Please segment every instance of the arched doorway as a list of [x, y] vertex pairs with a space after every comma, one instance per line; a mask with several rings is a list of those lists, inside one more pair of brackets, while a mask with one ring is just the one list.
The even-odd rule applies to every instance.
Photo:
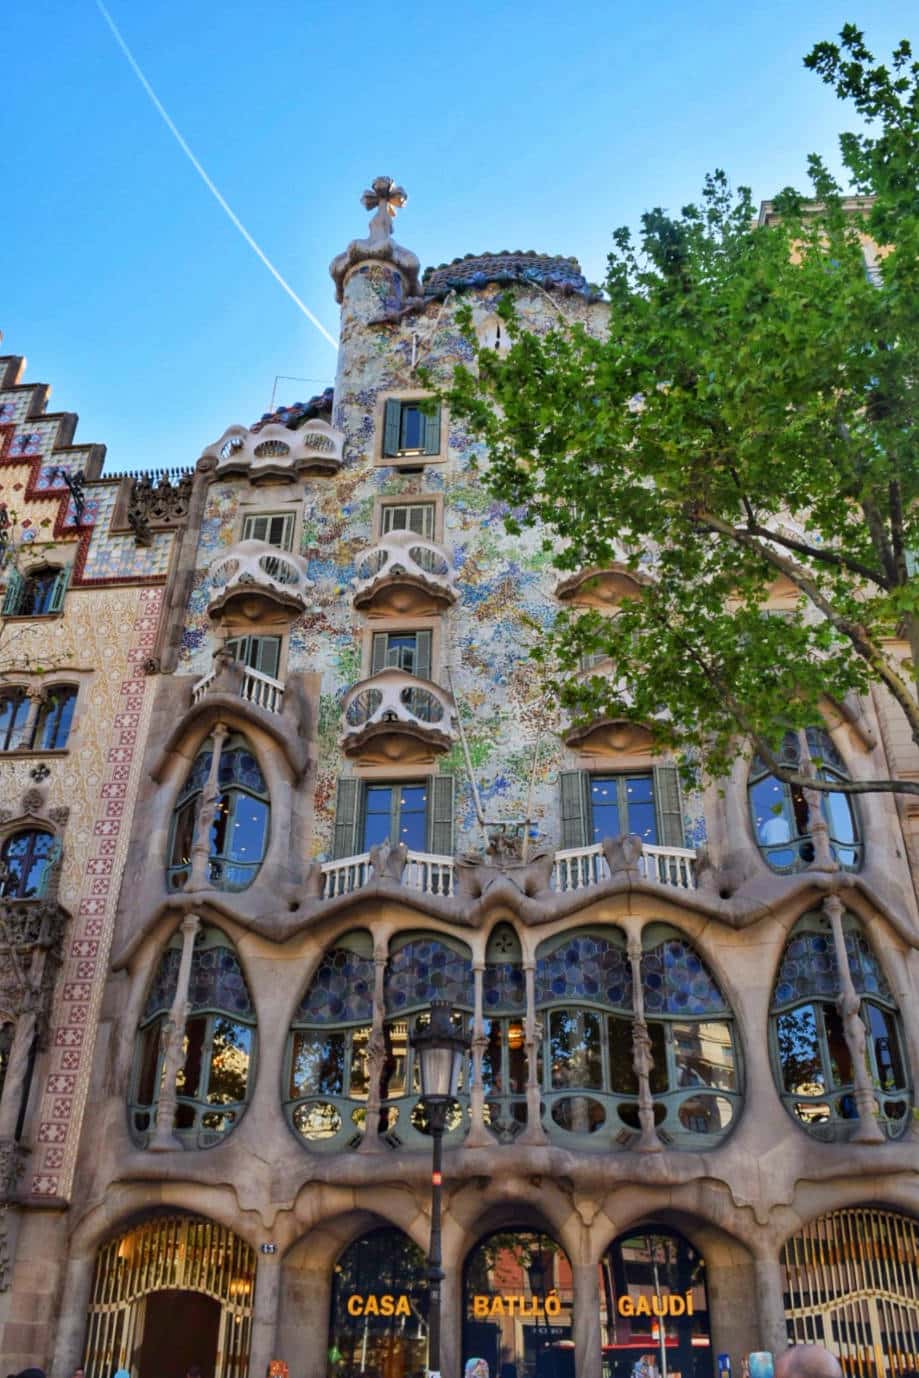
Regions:
[[673, 1230], [648, 1223], [618, 1238], [605, 1253], [599, 1269], [603, 1378], [630, 1378], [637, 1371], [645, 1378], [712, 1378], [713, 1373], [704, 1260], [688, 1241]]
[[548, 1234], [532, 1229], [503, 1229], [484, 1237], [468, 1255], [464, 1269], [463, 1363], [474, 1357], [487, 1361], [490, 1378], [574, 1378], [574, 1349], [572, 1329], [573, 1291], [571, 1265], [565, 1252]]
[[334, 1266], [329, 1333], [328, 1370], [332, 1378], [415, 1378], [426, 1370], [428, 1345], [426, 1260], [423, 1251], [397, 1227], [383, 1226], [357, 1237], [343, 1252]]
[[228, 1228], [200, 1217], [186, 1215], [153, 1217], [111, 1239], [100, 1249], [95, 1270], [84, 1363], [87, 1378], [108, 1378], [117, 1368], [126, 1368], [134, 1378], [159, 1378], [163, 1374], [182, 1374], [190, 1364], [199, 1364], [204, 1378], [245, 1378], [248, 1366], [256, 1265], [254, 1250]]
[[817, 1343], [836, 1354], [845, 1374], [865, 1378], [893, 1378], [915, 1367], [919, 1346], [919, 1225], [915, 1220], [891, 1211], [862, 1208], [836, 1210], [813, 1221], [785, 1244], [782, 1254], [786, 1316], [789, 1339], [797, 1343]]

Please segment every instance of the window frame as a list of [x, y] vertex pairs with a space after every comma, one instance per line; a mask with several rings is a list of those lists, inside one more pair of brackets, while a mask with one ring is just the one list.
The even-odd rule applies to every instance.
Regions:
[[[449, 429], [447, 408], [442, 405], [437, 406], [434, 416], [428, 416], [420, 410], [422, 403], [435, 401], [430, 393], [418, 390], [406, 389], [385, 394], [378, 399], [376, 421], [375, 463], [380, 466], [391, 466], [397, 468], [414, 468], [445, 461]], [[405, 413], [409, 409], [419, 413], [423, 423], [422, 445], [409, 447], [403, 444]]]
[[[225, 893], [239, 893], [249, 889], [256, 881], [271, 845], [272, 808], [270, 787], [257, 754], [246, 736], [233, 732], [222, 745], [221, 752], [221, 765], [228, 755], [243, 750], [255, 760], [264, 785], [263, 794], [236, 781], [221, 786], [218, 770], [218, 803], [229, 799], [228, 811], [223, 826], [223, 836], [230, 834], [240, 802], [245, 798], [256, 800], [263, 804], [266, 812], [263, 848], [261, 856], [257, 861], [241, 861], [215, 849], [214, 829], [219, 826], [217, 818], [212, 822], [209, 838], [208, 867], [208, 885]], [[201, 804], [207, 780], [206, 776], [193, 789], [189, 787], [195, 764], [200, 757], [213, 749], [213, 738], [209, 736], [202, 741], [183, 782], [175, 797], [171, 811], [165, 862], [166, 888], [172, 893], [182, 890], [190, 878], [194, 862], [191, 854], [197, 833]], [[178, 822], [191, 809], [192, 815], [190, 855], [187, 860], [175, 860], [175, 853]], [[234, 867], [250, 876], [243, 884], [228, 884], [225, 876]]]
[[[284, 637], [276, 634], [248, 633], [225, 636], [224, 648], [230, 655], [232, 660], [243, 667], [281, 683], [281, 672], [284, 647]], [[273, 674], [263, 669], [259, 663], [264, 657], [265, 647], [270, 643], [276, 643], [275, 670]], [[247, 654], [241, 656], [234, 653], [234, 647], [242, 647]], [[247, 656], [255, 648], [255, 664]]]
[[[330, 849], [333, 861], [366, 854], [363, 845], [365, 833], [366, 793], [369, 788], [382, 786], [397, 790], [422, 783], [426, 790], [426, 855], [452, 857], [455, 840], [456, 781], [454, 775], [440, 774], [394, 776], [376, 773], [366, 776], [338, 777], [336, 807]], [[394, 846], [398, 841], [398, 834], [393, 838], [393, 814], [391, 810], [390, 843]]]
[[[382, 541], [391, 535], [411, 534], [421, 540], [438, 543], [441, 513], [436, 497], [416, 499], [379, 500], [376, 524], [377, 539]], [[401, 527], [387, 526], [388, 514], [403, 511], [409, 515], [413, 511], [421, 511], [429, 514], [430, 531], [416, 531], [411, 524], [411, 518], [407, 515], [406, 526]]]
[[[7, 618], [17, 617], [30, 618], [55, 616], [63, 613], [65, 597], [72, 573], [72, 565], [54, 565], [46, 562], [35, 566], [26, 573], [10, 568], [6, 574], [6, 586], [3, 601], [0, 607], [0, 616]], [[54, 576], [47, 589], [47, 606], [37, 610], [23, 610], [23, 604], [29, 593], [29, 585], [46, 576]]]
[[[248, 512], [243, 514], [241, 529], [241, 540], [256, 540], [287, 553], [293, 553], [293, 545], [296, 526], [297, 513], [289, 510]], [[262, 521], [269, 523], [269, 533], [271, 522], [282, 521], [281, 541], [273, 541], [267, 536], [259, 536], [249, 533], [247, 529], [250, 525]]]
[[[569, 770], [559, 772], [559, 799], [560, 851], [596, 848], [604, 840], [594, 841], [592, 794], [593, 781], [599, 779], [617, 780], [617, 798], [625, 790], [627, 779], [650, 778], [657, 836], [657, 841], [645, 845], [674, 850], [687, 850], [683, 812], [683, 803], [677, 767], [670, 762], [613, 769]], [[620, 803], [620, 827], [624, 821]]]
[[33, 827], [17, 828], [6, 835], [0, 845], [0, 861], [7, 862], [7, 849], [18, 838], [27, 836], [33, 838], [24, 857], [28, 860], [28, 868], [21, 869], [20, 885], [26, 885], [36, 861], [35, 854], [35, 840], [40, 837], [49, 839], [50, 845], [47, 856], [36, 859], [44, 863], [35, 890], [27, 894], [13, 892], [6, 888], [8, 880], [0, 881], [0, 898], [15, 901], [42, 900], [46, 897], [51, 874], [61, 855], [61, 843], [59, 837], [49, 827]]
[[[808, 806], [800, 786], [792, 786], [771, 774], [765, 761], [757, 768], [760, 758], [754, 755], [747, 773], [747, 813], [754, 843], [762, 860], [773, 873], [783, 875], [797, 874], [813, 865], [815, 853]], [[865, 860], [865, 837], [856, 797], [842, 792], [820, 791], [820, 812], [827, 829], [827, 840], [834, 859], [843, 871], [854, 874], [861, 870]], [[787, 734], [779, 753], [783, 762], [796, 767], [801, 760], [802, 738], [805, 734], [808, 753], [822, 760], [815, 773], [823, 782], [830, 782], [835, 779], [849, 781], [853, 778], [824, 725]], [[753, 790], [771, 779], [781, 797], [781, 812], [772, 816], [791, 822], [796, 830], [799, 808], [807, 810], [806, 830], [790, 832], [787, 839], [770, 843], [762, 839], [754, 805]], [[840, 797], [846, 802], [853, 838], [851, 842], [834, 838], [829, 805], [833, 797]], [[812, 733], [815, 739], [822, 737], [838, 763], [819, 756], [819, 747], [811, 739]], [[769, 858], [788, 852], [792, 858], [787, 865], [779, 865]], [[854, 861], [844, 861], [841, 854], [854, 854]], [[794, 754], [788, 741], [790, 736], [796, 739]]]

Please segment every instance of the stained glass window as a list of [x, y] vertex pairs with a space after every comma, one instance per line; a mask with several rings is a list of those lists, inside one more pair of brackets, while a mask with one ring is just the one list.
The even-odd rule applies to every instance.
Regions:
[[[270, 814], [267, 786], [257, 761], [243, 738], [236, 736], [227, 739], [222, 746], [217, 775], [218, 798], [209, 840], [209, 880], [217, 889], [240, 890], [248, 887], [255, 878], [266, 850]], [[203, 796], [213, 760], [213, 743], [208, 739], [197, 755], [175, 806], [167, 876], [170, 889], [181, 889], [191, 875], [192, 854]]]
[[642, 954], [641, 963], [642, 979], [646, 1015], [704, 1015], [728, 1012], [726, 1002], [701, 959], [691, 946], [681, 939], [671, 939]]
[[371, 1022], [374, 984], [374, 964], [372, 956], [365, 956], [342, 947], [335, 947], [324, 954], [311, 983], [295, 1014], [295, 1023], [319, 1025]]
[[[752, 762], [749, 781], [749, 802], [755, 838], [768, 865], [775, 871], [794, 872], [810, 866], [815, 858], [810, 821], [810, 809], [801, 786], [788, 784], [772, 775], [764, 759], [757, 755]], [[851, 797], [844, 792], [826, 791], [820, 793], [820, 809], [828, 829], [831, 854], [844, 870], [858, 870], [861, 858], [861, 846], [857, 815]], [[802, 762], [802, 744], [806, 740], [807, 754], [818, 778], [824, 781], [847, 780], [851, 777], [827, 732], [811, 727], [804, 734], [787, 732], [778, 753], [781, 763], [793, 771], [799, 769]]]
[[525, 1010], [526, 999], [525, 976], [520, 963], [506, 962], [486, 965], [483, 975], [483, 1010], [487, 1014]]
[[631, 971], [624, 945], [590, 933], [573, 933], [537, 956], [535, 978], [537, 1007], [567, 1001], [595, 1003], [625, 1011], [632, 1010]]
[[433, 1000], [446, 1000], [456, 1007], [472, 1010], [474, 999], [472, 965], [468, 949], [462, 951], [437, 938], [419, 935], [391, 950], [384, 986], [384, 1004], [389, 1015], [426, 1007]]

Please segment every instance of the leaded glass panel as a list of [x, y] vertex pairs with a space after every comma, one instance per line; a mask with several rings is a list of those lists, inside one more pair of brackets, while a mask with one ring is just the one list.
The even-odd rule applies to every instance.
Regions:
[[297, 1010], [294, 1022], [314, 1025], [371, 1023], [374, 982], [374, 962], [372, 957], [364, 956], [342, 947], [337, 947], [325, 952], [308, 990]]
[[483, 975], [483, 1007], [486, 1014], [517, 1011], [525, 1008], [526, 1000], [525, 976], [522, 967], [519, 963], [507, 962], [486, 965]]
[[631, 970], [624, 947], [599, 936], [580, 932], [570, 936], [549, 951], [537, 956], [535, 978], [536, 1002], [537, 1007], [563, 1002], [586, 1001], [625, 1011], [632, 1010]]
[[729, 1012], [725, 1000], [701, 959], [692, 947], [681, 939], [673, 938], [642, 954], [641, 966], [646, 1014], [673, 1015], [703, 1015]]
[[221, 1009], [246, 1016], [255, 1015], [248, 990], [237, 956], [231, 948], [220, 945], [204, 947], [196, 945], [192, 959], [189, 997], [191, 1008], [195, 1011], [210, 1009]]
[[384, 982], [384, 1003], [387, 1014], [399, 1013], [427, 1006], [434, 1000], [445, 1000], [458, 1007], [472, 1009], [474, 1000], [472, 966], [469, 954], [460, 952], [434, 938], [422, 937], [410, 941], [391, 953]]

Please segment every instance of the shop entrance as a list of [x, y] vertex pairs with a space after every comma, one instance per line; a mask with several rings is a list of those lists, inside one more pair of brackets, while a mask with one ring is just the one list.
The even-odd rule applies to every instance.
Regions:
[[704, 1260], [691, 1244], [676, 1232], [649, 1224], [617, 1239], [607, 1251], [600, 1265], [600, 1304], [603, 1365], [603, 1378], [714, 1378], [710, 1337]]
[[574, 1378], [574, 1348], [572, 1330], [572, 1276], [570, 1263], [563, 1249], [550, 1236], [534, 1230], [502, 1230], [483, 1238], [468, 1255], [464, 1270], [463, 1363], [475, 1357], [487, 1365], [487, 1378]]
[[427, 1288], [425, 1255], [417, 1245], [397, 1227], [381, 1227], [359, 1237], [341, 1254], [334, 1268], [329, 1336], [328, 1367], [330, 1378], [420, 1378], [427, 1366]]
[[215, 1373], [221, 1312], [220, 1304], [206, 1295], [170, 1290], [151, 1294], [146, 1300], [142, 1342], [136, 1357], [137, 1371], [141, 1377], [163, 1375], [167, 1378], [179, 1378], [193, 1365], [198, 1365], [204, 1378], [210, 1378]]

